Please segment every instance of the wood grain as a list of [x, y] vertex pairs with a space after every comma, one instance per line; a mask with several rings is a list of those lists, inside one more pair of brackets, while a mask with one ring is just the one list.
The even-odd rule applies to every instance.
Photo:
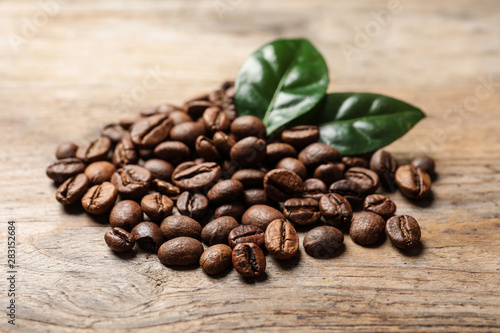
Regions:
[[[361, 29], [374, 20], [374, 13], [387, 9], [388, 1], [222, 1], [230, 8], [221, 20], [214, 5], [218, 1], [62, 1], [58, 10], [16, 54], [8, 39], [13, 33], [22, 36], [23, 18], [30, 20], [41, 10], [37, 1], [20, 0], [0, 2], [0, 84], [0, 187], [2, 191], [0, 205], [2, 269], [6, 272], [6, 221], [17, 221], [17, 326], [8, 325], [5, 316], [0, 320], [0, 331], [39, 332], [136, 332], [261, 331], [500, 332], [500, 169], [499, 165], [500, 85], [500, 7], [497, 1], [448, 0], [427, 2], [399, 1], [403, 9], [347, 61], [340, 46], [354, 43], [356, 26]], [[399, 212], [416, 216], [422, 227], [423, 249], [407, 256], [386, 241], [374, 249], [356, 245], [346, 236], [345, 251], [330, 260], [311, 259], [301, 247], [299, 257], [286, 264], [269, 259], [267, 277], [245, 282], [234, 270], [218, 278], [209, 278], [199, 269], [179, 270], [164, 267], [155, 257], [139, 252], [129, 255], [115, 255], [106, 247], [102, 236], [109, 226], [75, 209], [67, 211], [54, 200], [55, 189], [44, 173], [58, 143], [69, 140], [80, 144], [96, 135], [100, 127], [116, 119], [136, 113], [141, 108], [168, 101], [176, 103], [217, 86], [223, 79], [234, 78], [245, 58], [259, 46], [278, 37], [306, 36], [322, 51], [329, 65], [331, 78], [330, 91], [363, 91], [385, 93], [420, 106], [429, 115], [408, 134], [387, 148], [403, 163], [422, 151], [436, 158], [439, 176], [433, 187], [434, 200], [416, 204], [394, 193]], [[151, 69], [162, 73], [158, 83], [142, 94], [143, 80]], [[2, 309], [8, 304], [6, 278], [0, 278]], [[486, 91], [479, 80], [491, 77], [494, 84]], [[473, 102], [478, 90], [481, 94], [478, 105], [458, 106]]]

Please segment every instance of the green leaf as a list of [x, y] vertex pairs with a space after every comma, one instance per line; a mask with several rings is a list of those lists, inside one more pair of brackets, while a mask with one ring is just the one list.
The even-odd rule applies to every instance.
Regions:
[[425, 117], [424, 113], [416, 107], [396, 99], [382, 95], [367, 93], [331, 93], [326, 96], [322, 109], [316, 113], [313, 123], [318, 125], [320, 130], [320, 140], [338, 149], [344, 155], [352, 155], [372, 152], [389, 144], [405, 134], [420, 120]]
[[265, 45], [255, 52], [246, 60], [237, 77], [235, 99], [237, 110], [240, 115], [254, 115], [263, 120], [269, 134], [312, 109], [324, 96], [329, 82], [327, 66], [322, 56], [314, 46], [307, 39], [281, 39]]

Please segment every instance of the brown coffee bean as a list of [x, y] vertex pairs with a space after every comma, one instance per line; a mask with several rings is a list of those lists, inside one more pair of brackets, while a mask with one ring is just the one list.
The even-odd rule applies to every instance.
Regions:
[[228, 130], [231, 123], [229, 116], [218, 107], [208, 107], [204, 112], [202, 117], [203, 117], [204, 124], [207, 132], [211, 134], [215, 133], [217, 131], [223, 131], [223, 132]]
[[364, 203], [364, 210], [366, 211], [375, 213], [381, 216], [385, 219], [387, 219], [393, 215], [396, 211], [396, 204], [388, 197], [384, 195], [380, 194], [373, 194], [366, 197]]
[[399, 248], [404, 250], [412, 248], [418, 245], [420, 241], [421, 235], [421, 231], [418, 223], [413, 217], [406, 215], [400, 216], [395, 216], [391, 218], [387, 221], [386, 228], [386, 232], [393, 245]]
[[141, 201], [141, 207], [143, 212], [153, 221], [160, 221], [162, 220], [171, 214], [174, 205], [172, 200], [165, 195], [158, 193], [151, 193], [143, 197]]
[[187, 216], [179, 215], [173, 215], [165, 218], [162, 222], [160, 226], [164, 236], [167, 240], [175, 238], [184, 236], [193, 238], [200, 239], [202, 227], [197, 221]]
[[344, 236], [341, 231], [336, 228], [332, 226], [320, 226], [310, 230], [305, 236], [303, 240], [303, 244], [304, 248], [308, 254], [314, 257], [319, 258], [328, 258], [332, 256], [343, 244], [344, 240]]
[[92, 184], [101, 184], [106, 181], [110, 180], [112, 175], [116, 170], [115, 166], [111, 163], [107, 161], [97, 161], [99, 162], [94, 162], [87, 166], [84, 173]]
[[171, 129], [173, 128], [173, 124], [167, 114], [156, 114], [139, 120], [132, 125], [130, 131], [131, 138], [134, 144], [139, 148], [153, 148], [167, 138]]
[[251, 278], [261, 276], [265, 272], [266, 266], [266, 259], [264, 254], [260, 248], [256, 244], [252, 243], [245, 243], [241, 244], [237, 244], [234, 248], [232, 252], [232, 260], [233, 266], [238, 273], [242, 276], [246, 278]]
[[218, 89], [209, 93], [209, 101], [218, 106], [223, 106], [225, 98], [225, 91], [222, 89]]
[[76, 176], [68, 179], [63, 183], [59, 186], [56, 192], [56, 200], [64, 205], [70, 205], [80, 201], [88, 189], [90, 183], [86, 176], [82, 172]]
[[107, 231], [104, 236], [104, 239], [106, 243], [113, 251], [123, 253], [121, 252], [126, 252], [131, 251], [135, 244], [135, 239], [133, 235], [125, 230], [121, 228], [114, 227], [111, 231]]
[[220, 244], [228, 244], [228, 237], [230, 232], [235, 228], [239, 226], [238, 222], [233, 217], [229, 216], [223, 216], [218, 218], [217, 218], [210, 222], [202, 229], [201, 233], [201, 237], [204, 242], [209, 245]]
[[313, 177], [321, 180], [328, 186], [335, 182], [344, 178], [344, 172], [345, 166], [341, 163], [337, 163], [327, 162], [329, 163], [319, 165], [315, 170], [313, 174]]
[[159, 226], [153, 222], [147, 221], [143, 221], [135, 226], [132, 230], [131, 233], [134, 237], [137, 243], [141, 249], [148, 252], [157, 253], [159, 247], [163, 244], [165, 240], [162, 232]]
[[379, 178], [377, 174], [371, 170], [364, 168], [354, 167], [349, 169], [345, 173], [345, 178], [349, 180], [353, 181], [359, 184], [364, 192], [367, 194], [374, 193], [378, 188], [380, 184]]
[[316, 222], [321, 218], [321, 214], [319, 208], [318, 201], [314, 199], [310, 198], [292, 198], [285, 201], [283, 210], [286, 218], [292, 222], [298, 225], [307, 225], [312, 224]]
[[206, 109], [215, 105], [213, 103], [208, 101], [208, 95], [204, 95], [206, 96], [200, 96], [204, 98], [202, 99], [190, 101], [185, 104], [185, 108], [187, 113], [191, 118], [195, 120], [201, 117]]
[[174, 185], [168, 182], [158, 179], [154, 179], [152, 183], [153, 183], [153, 189], [163, 194], [168, 196], [173, 201], [177, 200], [181, 193], [181, 189]]
[[176, 165], [187, 159], [190, 153], [189, 147], [185, 144], [179, 141], [165, 141], [156, 146], [153, 153], [157, 157], [175, 165]]
[[79, 147], [75, 144], [71, 142], [64, 142], [57, 147], [55, 154], [56, 158], [59, 159], [73, 158], [76, 156], [76, 152], [78, 148]]
[[159, 159], [149, 159], [143, 164], [143, 168], [144, 168], [150, 171], [153, 179], [159, 179], [167, 181], [170, 181], [174, 168], [169, 162]]
[[159, 248], [158, 255], [159, 259], [164, 265], [171, 266], [182, 266], [199, 265], [200, 258], [204, 251], [203, 246], [200, 241], [189, 237], [177, 237], [166, 242]]
[[206, 214], [208, 210], [209, 202], [206, 196], [200, 193], [192, 193], [188, 191], [184, 191], [179, 197], [176, 205], [178, 210], [180, 214], [196, 219], [202, 219]]
[[125, 165], [124, 167], [119, 169], [113, 174], [111, 178], [111, 182], [115, 185], [118, 192], [123, 198], [137, 199], [141, 198], [148, 193], [152, 180], [152, 176], [150, 171], [142, 167], [135, 165]]
[[77, 149], [76, 153], [76, 157], [86, 163], [90, 163], [102, 160], [106, 160], [108, 153], [111, 148], [111, 141], [107, 136], [102, 136], [95, 140], [82, 145]]
[[272, 203], [268, 198], [264, 189], [257, 188], [259, 189], [250, 189], [244, 190], [243, 195], [243, 200], [244, 204], [248, 207], [255, 205], [271, 205]]
[[313, 143], [307, 146], [299, 153], [298, 158], [306, 167], [311, 168], [315, 168], [321, 164], [325, 164], [329, 162], [334, 162], [340, 160], [340, 153], [335, 148], [322, 143], [316, 142], [318, 143]]
[[122, 167], [128, 164], [136, 164], [139, 159], [139, 155], [131, 139], [127, 138], [124, 138], [117, 144], [113, 153], [113, 164], [117, 167]]
[[103, 136], [107, 136], [113, 143], [117, 143], [121, 141], [124, 138], [128, 138], [130, 137], [130, 133], [123, 127], [119, 124], [109, 124], [102, 129], [101, 134]]
[[270, 254], [279, 259], [289, 259], [297, 254], [299, 246], [299, 237], [294, 227], [288, 222], [282, 219], [278, 219], [270, 223], [265, 233], [265, 241], [266, 247]]
[[203, 158], [204, 160], [209, 161], [217, 161], [221, 159], [222, 158], [213, 141], [205, 136], [199, 136], [196, 140], [195, 145], [195, 149], [199, 156]]
[[314, 178], [306, 179], [303, 183], [304, 187], [303, 196], [305, 198], [311, 198], [315, 199], [319, 201], [323, 195], [327, 193], [328, 192], [328, 188], [326, 184], [322, 181], [318, 179]]
[[303, 186], [303, 182], [300, 176], [298, 176], [295, 172], [285, 169], [274, 169], [266, 174], [264, 181], [264, 188], [268, 197], [274, 200], [279, 202], [283, 202], [290, 198], [296, 197], [300, 197], [304, 189]]
[[236, 220], [240, 220], [245, 212], [246, 208], [243, 203], [242, 203], [238, 201], [231, 201], [216, 208], [214, 214], [214, 218], [218, 218], [224, 216], [230, 216], [236, 219]]
[[180, 188], [186, 190], [190, 190], [207, 188], [221, 177], [221, 167], [217, 163], [211, 162], [206, 162], [199, 164], [188, 164], [184, 163], [179, 165], [174, 171], [172, 177], [173, 183]]
[[304, 180], [307, 176], [307, 170], [304, 164], [299, 160], [295, 158], [287, 157], [278, 162], [276, 166], [276, 169], [285, 169], [290, 170], [297, 174], [298, 176]]
[[265, 235], [263, 230], [253, 225], [241, 225], [233, 229], [232, 229], [228, 236], [228, 243], [231, 248], [234, 248], [237, 244], [244, 243], [256, 243], [259, 247], [263, 248], [265, 245]]
[[265, 141], [254, 136], [250, 136], [240, 140], [233, 145], [230, 152], [230, 158], [238, 163], [239, 163], [240, 167], [245, 168], [259, 165], [263, 161], [266, 156], [266, 145]]
[[272, 207], [265, 205], [254, 205], [246, 210], [242, 217], [242, 225], [251, 225], [256, 226], [264, 231], [265, 231], [267, 227], [273, 220], [280, 219], [285, 219], [285, 216], [278, 210]]
[[363, 201], [366, 194], [363, 188], [357, 183], [351, 180], [347, 179], [343, 179], [333, 183], [329, 189], [330, 192], [339, 194], [349, 201], [352, 207], [356, 207], [360, 205]]
[[352, 240], [357, 243], [361, 245], [370, 245], [376, 243], [382, 236], [384, 232], [385, 226], [385, 222], [383, 218], [379, 215], [369, 212], [363, 212], [353, 218], [350, 228], [349, 233]]
[[316, 142], [319, 138], [319, 130], [317, 126], [304, 125], [302, 126], [296, 126], [289, 129], [283, 131], [281, 135], [281, 139], [286, 143], [290, 144], [297, 148], [302, 148], [308, 145]]
[[421, 169], [430, 175], [434, 175], [435, 171], [435, 161], [431, 158], [427, 156], [421, 156], [414, 158], [411, 164], [414, 168], [419, 168]]
[[344, 164], [345, 168], [348, 169], [355, 167], [368, 168], [368, 162], [366, 159], [359, 157], [353, 157], [346, 156], [342, 157], [342, 164]]
[[103, 184], [93, 186], [85, 193], [81, 200], [83, 208], [89, 213], [96, 215], [103, 214], [107, 212], [112, 208], [116, 201], [118, 194], [116, 187], [112, 183], [108, 182], [101, 183]]
[[287, 157], [295, 157], [297, 156], [297, 152], [295, 148], [291, 145], [284, 143], [274, 142], [276, 143], [271, 143], [266, 146], [266, 160], [270, 162], [277, 162]]
[[395, 173], [398, 167], [398, 164], [396, 160], [389, 152], [382, 149], [378, 149], [373, 155], [370, 161], [370, 169], [377, 173], [384, 187], [391, 191], [395, 191]]
[[191, 122], [194, 120], [183, 110], [176, 110], [168, 113], [168, 115], [172, 122], [174, 126], [183, 123], [187, 122]]
[[428, 173], [419, 168], [415, 168], [411, 165], [403, 165], [398, 168], [395, 175], [395, 179], [398, 186], [402, 193], [406, 196], [413, 199], [419, 199], [423, 198], [427, 196], [431, 193], [431, 179]]
[[47, 176], [57, 183], [61, 183], [68, 179], [77, 175], [84, 172], [85, 168], [85, 164], [80, 160], [76, 158], [65, 158], [67, 159], [62, 159], [55, 162], [51, 164], [47, 167], [46, 172]]
[[195, 122], [186, 122], [175, 126], [171, 129], [170, 134], [170, 139], [174, 141], [179, 141], [190, 147], [194, 147], [195, 142], [198, 136], [206, 134], [205, 127], [203, 123]]
[[352, 218], [353, 214], [351, 206], [347, 200], [342, 196], [338, 194], [334, 193], [330, 193], [324, 195], [319, 202], [319, 207], [321, 212], [327, 223], [333, 226], [338, 227], [348, 225]]
[[225, 133], [221, 131], [216, 131], [213, 137], [213, 141], [215, 146], [220, 154], [226, 157], [228, 157], [230, 153], [231, 148], [233, 147], [236, 142], [234, 138]]
[[234, 173], [231, 179], [236, 180], [241, 182], [245, 188], [263, 188], [263, 181], [266, 173], [260, 170], [256, 169], [243, 169]]
[[131, 200], [123, 200], [116, 203], [113, 207], [110, 213], [109, 220], [111, 227], [117, 227], [123, 229], [127, 231], [131, 231], [136, 225], [143, 221], [143, 212], [140, 205], [136, 202]]
[[217, 183], [208, 191], [207, 196], [210, 202], [219, 203], [230, 201], [242, 195], [243, 191], [243, 184], [236, 180], [228, 179], [230, 180], [222, 180]]
[[217, 244], [212, 246], [205, 250], [201, 256], [199, 262], [204, 272], [210, 275], [214, 275], [219, 274], [223, 272], [228, 268], [232, 266], [232, 249], [228, 246], [224, 244]]
[[239, 140], [248, 137], [252, 137], [263, 138], [266, 134], [266, 130], [265, 126], [262, 121], [258, 118], [250, 115], [242, 116], [236, 118], [231, 124], [230, 130], [233, 135]]

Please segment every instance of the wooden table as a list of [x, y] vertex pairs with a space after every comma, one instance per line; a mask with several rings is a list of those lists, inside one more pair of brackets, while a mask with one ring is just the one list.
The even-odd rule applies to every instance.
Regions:
[[[227, 0], [193, 1], [48, 1], [50, 15], [45, 14], [37, 1], [19, 0], [0, 3], [0, 88], [1, 198], [0, 206], [2, 267], [1, 288], [1, 308], [7, 310], [7, 221], [16, 221], [16, 326], [9, 325], [3, 314], [0, 331], [41, 332], [73, 332], [96, 331], [126, 332], [269, 331], [458, 331], [500, 332], [500, 132], [500, 6], [498, 1], [449, 0], [420, 2], [401, 0], [392, 8], [387, 1], [231, 1]], [[421, 224], [423, 249], [408, 256], [394, 248], [389, 241], [375, 248], [360, 247], [346, 237], [344, 253], [334, 259], [317, 260], [302, 252], [297, 259], [285, 264], [268, 259], [267, 277], [246, 282], [234, 270], [219, 278], [210, 278], [199, 269], [173, 269], [163, 266], [154, 255], [138, 252], [129, 256], [114, 255], [103, 242], [103, 235], [109, 226], [75, 209], [66, 210], [54, 200], [55, 188], [44, 173], [57, 144], [68, 139], [80, 144], [95, 136], [101, 126], [121, 117], [135, 114], [139, 109], [163, 102], [181, 103], [185, 99], [218, 86], [225, 79], [234, 78], [246, 57], [261, 45], [279, 37], [307, 36], [322, 52], [329, 63], [331, 80], [330, 91], [367, 91], [388, 94], [420, 106], [428, 116], [408, 134], [387, 148], [403, 163], [416, 154], [427, 153], [436, 158], [439, 177], [433, 186], [434, 200], [419, 204], [410, 202], [397, 193], [392, 196], [398, 205], [398, 212], [415, 216]], [[154, 73], [156, 80], [145, 82]]]

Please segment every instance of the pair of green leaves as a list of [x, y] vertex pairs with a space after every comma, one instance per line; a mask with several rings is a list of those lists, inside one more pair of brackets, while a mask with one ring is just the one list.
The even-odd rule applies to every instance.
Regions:
[[320, 53], [307, 39], [284, 39], [275, 41], [260, 48], [247, 59], [239, 73], [236, 83], [235, 101], [239, 115], [254, 115], [263, 120], [269, 134], [287, 126], [302, 125], [317, 125], [320, 130], [320, 140], [335, 147], [344, 155], [351, 155], [371, 152], [387, 145], [403, 135], [421, 119], [426, 116], [421, 110], [404, 102], [386, 96], [366, 93], [325, 93], [329, 82], [327, 65]]

